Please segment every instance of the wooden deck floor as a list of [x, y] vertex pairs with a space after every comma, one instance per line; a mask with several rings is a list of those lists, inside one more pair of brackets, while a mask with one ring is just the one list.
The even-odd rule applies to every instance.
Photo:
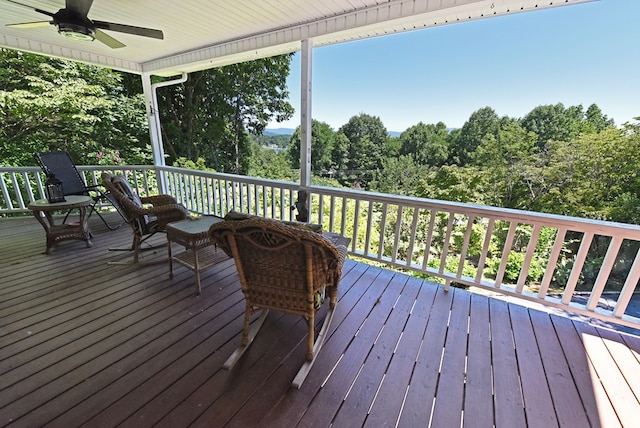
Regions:
[[[457, 289], [446, 292], [441, 287], [414, 277], [348, 260], [340, 286], [339, 302], [329, 338], [301, 390], [289, 387], [304, 358], [306, 329], [302, 318], [271, 313], [260, 335], [232, 372], [221, 367], [238, 343], [242, 326], [243, 300], [233, 262], [227, 261], [202, 273], [203, 294], [194, 296], [193, 273], [178, 265], [174, 279], [169, 279], [167, 264], [141, 267], [108, 265], [107, 261], [127, 255], [106, 251], [110, 247], [130, 244], [130, 230], [108, 231], [92, 216], [93, 248], [86, 248], [83, 241], [58, 243], [50, 255], [44, 255], [44, 231], [32, 217], [0, 219], [0, 425], [28, 427], [50, 426], [217, 427], [326, 427], [386, 426], [481, 427], [538, 427], [637, 426], [640, 413], [640, 338]], [[144, 260], [162, 257], [162, 251]]]

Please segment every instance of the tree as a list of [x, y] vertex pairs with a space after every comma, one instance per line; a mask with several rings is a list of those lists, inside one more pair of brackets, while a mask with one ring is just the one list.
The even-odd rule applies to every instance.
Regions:
[[465, 166], [470, 160], [477, 147], [481, 144], [482, 140], [488, 135], [496, 136], [500, 128], [500, 119], [494, 110], [489, 107], [484, 107], [472, 113], [469, 119], [468, 119], [452, 141], [450, 152], [450, 163]]
[[349, 151], [350, 141], [344, 133], [338, 132], [335, 136], [334, 146], [331, 155], [331, 163], [337, 177], [345, 177], [349, 162]]
[[289, 162], [289, 156], [286, 151], [278, 151], [258, 146], [258, 145], [252, 142], [252, 154], [250, 158], [250, 167], [248, 175], [270, 179], [282, 180], [293, 181], [293, 171]]
[[565, 108], [561, 102], [555, 105], [542, 105], [535, 108], [524, 117], [521, 122], [523, 128], [538, 135], [537, 147], [542, 148], [549, 141], [553, 140], [560, 141], [569, 141], [579, 135], [585, 129], [584, 124], [584, 113], [582, 105]]
[[640, 194], [640, 178], [638, 178], [638, 165], [640, 165], [640, 139], [637, 126], [629, 125], [622, 129], [609, 128], [597, 134], [585, 134], [575, 141], [577, 148], [582, 155], [578, 158], [582, 161], [576, 165], [572, 192], [580, 196], [579, 206], [581, 210], [578, 214], [583, 217], [609, 220], [634, 222], [638, 217], [639, 206], [632, 207], [630, 202]]
[[346, 177], [354, 181], [357, 185], [362, 184], [366, 185], [372, 177], [374, 172], [380, 168], [385, 155], [385, 149], [387, 145], [388, 132], [382, 123], [379, 117], [372, 116], [365, 114], [360, 114], [349, 119], [349, 121], [339, 129], [340, 133], [344, 134], [349, 142], [347, 153]]
[[58, 150], [68, 150], [77, 164], [96, 164], [98, 154], [108, 149], [117, 150], [134, 163], [140, 163], [142, 150], [148, 143], [148, 128], [142, 96], [129, 97], [122, 89], [122, 74], [108, 69], [44, 57], [17, 51], [0, 49], [0, 80], [3, 88], [0, 92], [0, 115], [3, 125], [0, 129], [0, 154], [5, 164], [24, 165], [33, 165], [33, 153], [37, 151]]
[[589, 128], [589, 132], [600, 132], [609, 127], [613, 127], [614, 123], [613, 119], [609, 119], [606, 115], [604, 115], [599, 107], [595, 104], [591, 104], [588, 108], [585, 114], [586, 118], [586, 123]]
[[270, 120], [282, 121], [291, 117], [294, 109], [287, 100], [286, 78], [289, 74], [291, 55], [288, 54], [191, 73], [184, 84], [165, 87], [158, 92], [164, 144], [171, 160], [181, 156], [193, 159], [203, 156], [215, 170], [237, 173], [246, 173], [249, 167], [250, 141], [247, 132], [261, 134]]
[[506, 121], [496, 135], [489, 134], [484, 138], [473, 157], [473, 164], [481, 167], [486, 176], [488, 203], [495, 206], [509, 208], [528, 209], [530, 202], [528, 189], [525, 184], [527, 172], [535, 164], [536, 156], [536, 135], [523, 129], [516, 121]]
[[272, 134], [266, 134], [258, 135], [252, 134], [251, 137], [259, 146], [264, 147], [269, 147], [281, 149], [286, 149], [290, 142], [291, 136], [289, 135], [280, 134], [276, 135]]
[[[331, 157], [334, 147], [335, 137], [335, 133], [328, 123], [312, 120], [311, 139], [311, 168], [313, 172], [319, 175], [328, 175], [333, 166]], [[291, 165], [295, 169], [300, 168], [300, 157], [301, 131], [300, 127], [297, 127], [290, 139], [289, 148], [289, 157]]]
[[422, 196], [417, 193], [424, 187], [423, 179], [424, 181], [429, 171], [429, 167], [414, 161], [413, 155], [402, 155], [396, 158], [392, 157], [383, 160], [381, 169], [375, 172], [369, 188], [374, 191], [392, 194], [397, 194], [409, 196]]
[[444, 200], [467, 203], [488, 203], [485, 199], [487, 186], [486, 177], [479, 168], [472, 166], [460, 167], [456, 165], [445, 165], [440, 168], [430, 171], [424, 180], [425, 186], [416, 196]]
[[441, 166], [448, 160], [448, 132], [446, 126], [442, 121], [434, 125], [420, 122], [404, 131], [400, 136], [401, 147], [399, 151], [400, 155], [412, 155], [414, 160], [419, 164], [433, 166]]

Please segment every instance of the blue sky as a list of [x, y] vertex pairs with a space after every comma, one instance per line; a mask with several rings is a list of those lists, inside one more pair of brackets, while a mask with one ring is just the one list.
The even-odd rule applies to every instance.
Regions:
[[[353, 116], [363, 113], [379, 117], [388, 131], [403, 131], [414, 124], [444, 122], [447, 127], [461, 127], [473, 112], [488, 105], [500, 116], [522, 117], [538, 105], [562, 103], [566, 106], [582, 104], [585, 109], [594, 102], [618, 125], [640, 116], [640, 0], [600, 0], [595, 2], [479, 20], [342, 44], [315, 48], [313, 52], [313, 118], [328, 123], [335, 131]], [[300, 123], [300, 54], [296, 53], [288, 83], [290, 101], [297, 111], [288, 122], [269, 124], [270, 128], [295, 128]]]

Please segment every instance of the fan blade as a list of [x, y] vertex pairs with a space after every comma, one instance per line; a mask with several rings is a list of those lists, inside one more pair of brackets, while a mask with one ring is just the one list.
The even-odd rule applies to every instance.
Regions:
[[8, 2], [15, 4], [19, 6], [24, 7], [42, 14], [52, 17], [54, 16], [54, 13], [49, 12], [41, 9], [35, 8], [31, 6], [20, 3], [16, 1], [10, 0], [5, 0]]
[[163, 34], [161, 30], [152, 29], [140, 27], [126, 25], [108, 22], [100, 21], [92, 21], [94, 26], [98, 29], [108, 30], [125, 33], [147, 37], [158, 39], [163, 39]]
[[71, 10], [75, 11], [82, 16], [86, 17], [88, 14], [94, 0], [65, 0], [65, 7], [67, 10]]
[[126, 46], [126, 45], [114, 38], [110, 36], [102, 31], [98, 30], [97, 29], [95, 35], [97, 40], [103, 43], [109, 47], [113, 49], [121, 48]]
[[33, 28], [47, 26], [51, 24], [51, 22], [49, 21], [38, 21], [36, 22], [17, 23], [13, 24], [6, 24], [7, 27], [22, 28]]

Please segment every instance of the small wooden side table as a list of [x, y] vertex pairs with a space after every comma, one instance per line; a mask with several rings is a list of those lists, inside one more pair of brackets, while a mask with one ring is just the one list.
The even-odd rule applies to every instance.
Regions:
[[[28, 207], [43, 227], [46, 234], [46, 254], [50, 254], [51, 247], [58, 242], [71, 239], [81, 240], [85, 241], [88, 247], [92, 247], [91, 238], [91, 233], [88, 226], [88, 218], [86, 214], [87, 207], [91, 206], [93, 202], [92, 198], [88, 196], [74, 195], [65, 196], [66, 201], [57, 203], [49, 203], [46, 199], [38, 200], [31, 202]], [[77, 208], [79, 211], [79, 221], [75, 223], [61, 224], [56, 224], [52, 213], [58, 211], [66, 211]]]
[[[189, 219], [171, 223], [166, 226], [166, 230], [169, 261], [169, 277], [173, 279], [173, 262], [175, 261], [191, 270], [195, 272], [195, 278], [196, 294], [199, 295], [201, 291], [200, 278], [200, 271], [213, 266], [220, 262], [229, 258], [222, 250], [217, 249], [213, 242], [209, 237], [208, 230], [211, 225], [224, 220], [223, 218], [212, 216], [205, 216], [196, 220]], [[178, 254], [172, 254], [172, 243], [176, 243], [185, 247], [185, 251]]]

